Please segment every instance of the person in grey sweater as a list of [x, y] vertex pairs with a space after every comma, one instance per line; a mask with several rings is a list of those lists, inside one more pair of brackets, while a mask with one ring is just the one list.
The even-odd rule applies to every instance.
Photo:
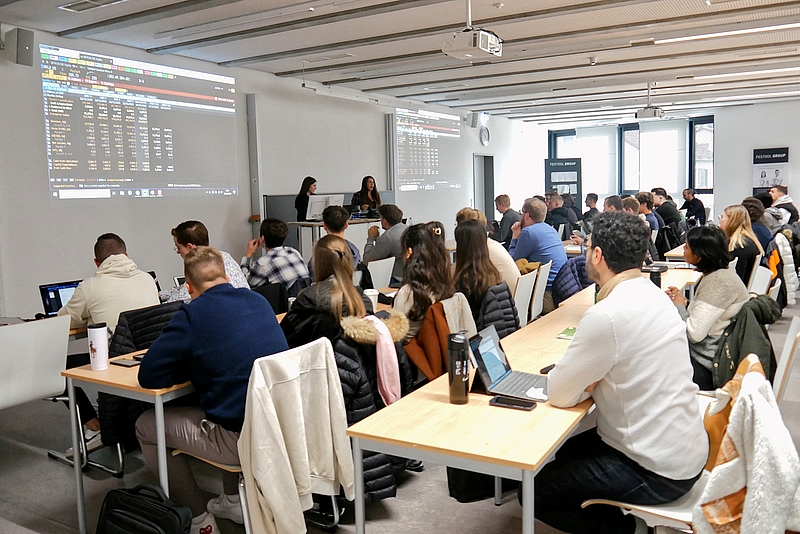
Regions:
[[515, 222], [518, 222], [522, 219], [520, 213], [510, 208], [511, 203], [509, 196], [504, 193], [495, 198], [495, 203], [497, 211], [502, 215], [499, 231], [492, 233], [490, 237], [499, 242], [508, 250], [512, 237], [512, 233], [511, 228]]
[[713, 390], [712, 369], [712, 361], [716, 352], [724, 331], [749, 298], [748, 291], [734, 269], [728, 269], [729, 260], [727, 238], [724, 232], [717, 227], [702, 226], [693, 228], [688, 232], [684, 253], [686, 261], [696, 266], [703, 275], [696, 287], [694, 298], [690, 303], [676, 287], [668, 287], [667, 294], [676, 305], [686, 324], [691, 359], [694, 370], [693, 380], [702, 390]]
[[402, 281], [405, 256], [401, 241], [406, 225], [402, 223], [403, 213], [395, 204], [384, 204], [378, 208], [381, 226], [386, 231], [381, 235], [377, 226], [371, 226], [368, 230], [368, 235], [362, 260], [366, 264], [373, 261], [394, 257], [396, 259], [392, 273], [391, 283], [399, 285]]

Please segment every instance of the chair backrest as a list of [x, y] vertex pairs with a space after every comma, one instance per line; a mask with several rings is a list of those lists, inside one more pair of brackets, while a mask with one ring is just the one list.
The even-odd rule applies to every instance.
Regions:
[[[748, 279], [749, 280], [747, 285], [749, 292], [754, 292], [753, 286], [758, 269], [761, 265], [762, 254], [758, 254], [755, 259], [751, 272]], [[756, 294], [762, 294], [766, 293], [766, 290], [762, 292]], [[771, 279], [771, 270], [770, 272], [770, 281]]]
[[359, 287], [360, 286], [363, 275], [363, 271], [355, 270], [353, 273], [352, 277], [353, 285], [357, 287]]
[[[540, 266], [539, 272], [533, 294], [532, 303], [532, 309], [530, 317], [530, 321], [536, 318], [541, 314], [543, 307], [543, 300], [548, 280], [549, 275], [552, 265], [552, 260], [545, 264]], [[519, 324], [523, 325], [522, 320]]]
[[275, 314], [285, 313], [289, 310], [288, 301], [288, 293], [284, 285], [279, 283], [267, 283], [251, 289], [264, 297], [269, 303]]
[[658, 232], [658, 230], [652, 230], [651, 233], [651, 240], [654, 244], [655, 243], [657, 238]]
[[782, 284], [780, 277], [775, 282], [771, 289], [769, 291], [769, 296], [774, 300], [777, 302], [778, 295]]
[[538, 271], [533, 271], [520, 277], [518, 281], [514, 298], [515, 304], [519, 317], [520, 325], [523, 326], [527, 324], [529, 317], [534, 287], [537, 279]]
[[384, 288], [389, 286], [396, 259], [394, 256], [386, 259], [370, 261], [368, 265], [374, 288], [379, 289]]
[[773, 389], [776, 399], [776, 401], [779, 405], [786, 390], [791, 373], [794, 355], [800, 345], [800, 317], [795, 316], [792, 320], [788, 331], [784, 346], [777, 364], [776, 372], [773, 381]]
[[768, 268], [755, 264], [748, 288], [749, 292], [759, 295], [766, 294], [769, 290], [772, 277], [772, 271]]
[[737, 256], [736, 258], [729, 262], [728, 269], [735, 270], [738, 263], [739, 258]]
[[1, 409], [63, 393], [66, 380], [60, 374], [66, 367], [70, 320], [69, 315], [0, 327], [0, 405]]

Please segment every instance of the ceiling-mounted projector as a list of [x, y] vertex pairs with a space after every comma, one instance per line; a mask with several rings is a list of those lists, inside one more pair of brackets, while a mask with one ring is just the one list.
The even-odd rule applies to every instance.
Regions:
[[489, 56], [502, 57], [502, 39], [492, 32], [480, 29], [474, 29], [455, 33], [445, 36], [443, 43], [442, 52], [449, 56], [461, 59], [470, 59]]
[[635, 112], [635, 119], [651, 119], [655, 118], [659, 119], [664, 117], [664, 112], [661, 108], [654, 106], [647, 106]]

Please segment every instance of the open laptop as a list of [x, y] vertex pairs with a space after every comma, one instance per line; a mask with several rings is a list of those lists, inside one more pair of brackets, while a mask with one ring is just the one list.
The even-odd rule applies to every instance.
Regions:
[[470, 339], [470, 347], [474, 358], [478, 374], [490, 394], [529, 400], [542, 401], [547, 401], [547, 377], [518, 371], [513, 371], [501, 347], [495, 326], [491, 325]]
[[342, 206], [344, 201], [344, 194], [336, 194], [332, 195], [310, 195], [306, 216], [306, 221], [322, 221], [322, 212], [326, 207], [335, 205], [338, 206]]
[[161, 290], [160, 284], [157, 275], [155, 271], [148, 271], [148, 274], [153, 278], [158, 292], [162, 291]]
[[181, 287], [185, 282], [185, 277], [183, 276], [174, 276], [173, 279], [174, 287], [177, 288]]
[[76, 288], [82, 280], [80, 280], [41, 285], [39, 287], [40, 293], [45, 314], [49, 318], [57, 315], [60, 308], [66, 304], [72, 296]]

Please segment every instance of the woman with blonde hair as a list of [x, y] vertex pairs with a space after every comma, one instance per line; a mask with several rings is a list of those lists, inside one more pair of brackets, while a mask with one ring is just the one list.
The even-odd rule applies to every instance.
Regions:
[[750, 275], [755, 265], [756, 256], [765, 254], [757, 237], [752, 229], [750, 218], [747, 209], [741, 205], [732, 205], [725, 208], [721, 216], [719, 226], [725, 233], [728, 238], [728, 248], [731, 260], [738, 258], [736, 272], [744, 284], [748, 285]]

